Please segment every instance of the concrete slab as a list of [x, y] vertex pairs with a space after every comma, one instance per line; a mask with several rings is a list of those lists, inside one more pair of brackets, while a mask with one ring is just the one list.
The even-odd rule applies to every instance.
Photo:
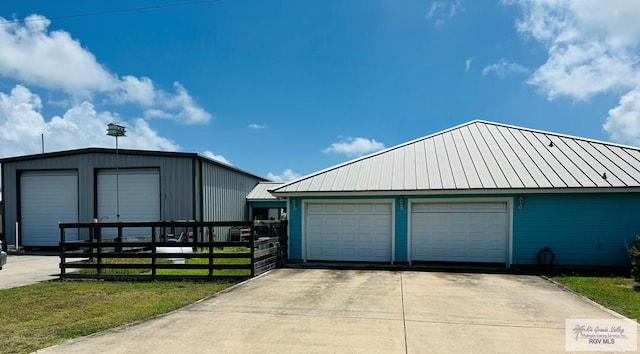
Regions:
[[9, 254], [7, 263], [0, 272], [0, 289], [4, 289], [28, 285], [44, 281], [52, 280], [58, 278], [60, 272], [59, 267], [60, 258], [56, 256], [24, 255], [17, 255]]
[[189, 352], [244, 353], [272, 352], [277, 353], [299, 352], [312, 353], [338, 352], [369, 353], [475, 352], [482, 353], [545, 352], [565, 352], [564, 320], [568, 318], [616, 318], [616, 314], [605, 310], [541, 278], [535, 276], [412, 272], [298, 269], [278, 269], [242, 284], [227, 292], [156, 319], [73, 340], [58, 346], [45, 349], [40, 353], [84, 353], [99, 350], [104, 353], [150, 352], [159, 353]]

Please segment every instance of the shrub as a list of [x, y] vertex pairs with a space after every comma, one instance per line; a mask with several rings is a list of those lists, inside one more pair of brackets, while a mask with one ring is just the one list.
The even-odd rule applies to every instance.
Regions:
[[640, 235], [637, 235], [635, 238], [630, 248], [628, 245], [627, 249], [630, 261], [630, 273], [632, 277], [636, 283], [636, 288], [640, 288]]

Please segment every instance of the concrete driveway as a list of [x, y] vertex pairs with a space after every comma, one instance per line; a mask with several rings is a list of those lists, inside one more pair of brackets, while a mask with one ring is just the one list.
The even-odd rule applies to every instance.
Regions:
[[4, 289], [27, 285], [58, 278], [60, 272], [59, 268], [60, 258], [56, 256], [22, 255], [11, 255], [10, 253], [6, 264], [0, 272], [0, 289]]
[[367, 353], [484, 352], [488, 353], [543, 352], [565, 352], [565, 319], [590, 318], [616, 318], [615, 314], [603, 309], [537, 276], [341, 270], [279, 269], [246, 282], [224, 293], [162, 317], [71, 341], [58, 346], [45, 349], [41, 353], [86, 353], [98, 350], [103, 353], [128, 353], [133, 352], [174, 353], [179, 352], [202, 353], [302, 353], [350, 352]]

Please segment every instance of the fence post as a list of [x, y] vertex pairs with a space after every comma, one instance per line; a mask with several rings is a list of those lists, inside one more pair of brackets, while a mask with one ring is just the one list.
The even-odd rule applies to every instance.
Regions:
[[251, 223], [250, 229], [251, 235], [250, 239], [251, 241], [251, 246], [250, 244], [251, 250], [251, 265], [250, 276], [253, 278], [255, 275], [255, 254], [256, 242], [254, 239], [254, 223]]
[[212, 234], [212, 229], [209, 225], [208, 230], [209, 230], [208, 239], [208, 257], [209, 255], [208, 261], [209, 265], [208, 274], [209, 277], [213, 277], [214, 273], [214, 243], [215, 239]]
[[155, 279], [157, 272], [156, 265], [157, 261], [156, 256], [156, 251], [157, 247], [156, 242], [156, 229], [153, 225], [151, 228], [151, 242], [152, 240], [151, 247], [152, 256], [151, 269], [152, 273], [151, 275], [152, 279]]
[[122, 241], [123, 241], [122, 237], [122, 233], [123, 229], [121, 225], [118, 225], [117, 232], [117, 236], [115, 240], [116, 244], [116, 251], [117, 253], [121, 253], [122, 251]]
[[102, 242], [102, 227], [103, 226], [97, 225], [98, 230], [97, 237], [97, 242], [98, 244], [96, 248], [96, 272], [98, 275], [101, 274], [102, 268], [101, 266], [102, 262], [102, 256], [101, 258], [102, 250], [101, 244]]
[[98, 220], [94, 217], [93, 224], [90, 228], [89, 239], [89, 253], [91, 254], [90, 258], [90, 262], [95, 260], [94, 254], [95, 254], [97, 250], [95, 248], [95, 242], [97, 241], [97, 237], [99, 232], [99, 228], [97, 224]]
[[66, 261], [65, 252], [65, 247], [64, 243], [65, 239], [65, 231], [64, 227], [60, 226], [60, 265], [59, 263], [60, 271], [60, 280], [64, 280], [65, 270], [65, 265]]

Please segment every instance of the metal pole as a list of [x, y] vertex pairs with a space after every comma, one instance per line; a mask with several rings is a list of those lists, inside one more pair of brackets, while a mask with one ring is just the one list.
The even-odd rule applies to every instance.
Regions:
[[117, 222], [119, 222], [120, 215], [119, 212], [119, 163], [118, 142], [118, 137], [116, 134], [116, 187], [116, 212]]
[[119, 210], [119, 155], [118, 136], [125, 136], [126, 131], [125, 127], [113, 123], [109, 123], [107, 130], [107, 135], [116, 137], [116, 212], [117, 222], [119, 222], [120, 215]]

